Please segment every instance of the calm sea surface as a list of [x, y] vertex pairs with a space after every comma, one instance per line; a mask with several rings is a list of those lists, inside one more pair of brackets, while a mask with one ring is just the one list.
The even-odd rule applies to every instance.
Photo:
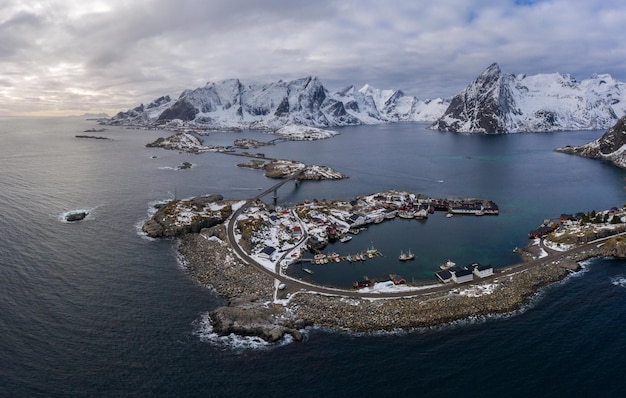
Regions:
[[[421, 396], [624, 396], [623, 371], [626, 367], [626, 261], [599, 258], [586, 263], [586, 271], [540, 292], [529, 307], [511, 316], [468, 320], [441, 328], [394, 334], [354, 335], [316, 328], [307, 330], [305, 342], [268, 346], [257, 341], [213, 336], [206, 314], [224, 301], [186, 276], [177, 259], [175, 240], [148, 241], [138, 231], [153, 203], [169, 198], [221, 192], [225, 197], [245, 199], [274, 184], [259, 172], [235, 167], [243, 159], [219, 154], [194, 155], [148, 148], [144, 145], [168, 133], [108, 127], [103, 133], [82, 133], [96, 123], [76, 118], [1, 118], [0, 123], [0, 391], [1, 397], [186, 396], [220, 397]], [[434, 197], [476, 197], [494, 200], [500, 207], [500, 216], [446, 218], [439, 212], [423, 222], [399, 220], [388, 221], [364, 231], [348, 243], [328, 247], [342, 254], [364, 250], [372, 244], [386, 255], [380, 259], [353, 265], [318, 266], [313, 277], [293, 269], [293, 275], [342, 287], [363, 276], [396, 272], [410, 280], [429, 281], [438, 265], [449, 258], [461, 264], [473, 261], [503, 266], [519, 261], [512, 249], [527, 244], [527, 233], [547, 218], [564, 213], [604, 209], [625, 204], [624, 171], [605, 163], [552, 152], [555, 147], [582, 144], [600, 136], [600, 131], [474, 136], [429, 131], [421, 123], [341, 128], [336, 138], [313, 142], [288, 142], [258, 150], [268, 155], [330, 166], [350, 176], [349, 180], [283, 186], [278, 204], [289, 205], [308, 199], [351, 199], [358, 195], [389, 189], [408, 190]], [[229, 145], [237, 138], [272, 139], [259, 132], [210, 134], [205, 143]], [[62, 222], [64, 212], [81, 209], [92, 211], [85, 220], [75, 223]], [[418, 256], [417, 261], [403, 264], [396, 259], [400, 251], [410, 249]], [[105, 135], [113, 140], [78, 139], [76, 134]], [[173, 170], [185, 160], [195, 164], [190, 170]]]

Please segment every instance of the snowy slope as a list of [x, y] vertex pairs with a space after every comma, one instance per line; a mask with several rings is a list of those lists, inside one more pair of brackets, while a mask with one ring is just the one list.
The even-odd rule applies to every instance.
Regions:
[[556, 149], [560, 152], [574, 154], [589, 158], [602, 159], [610, 161], [617, 166], [622, 168], [626, 168], [626, 116], [622, 116], [617, 123], [608, 130], [599, 138], [587, 144], [581, 146], [575, 147], [568, 146], [564, 148]]
[[503, 74], [495, 62], [462, 92], [453, 98], [446, 112], [431, 127], [443, 131], [450, 131], [491, 134], [496, 133], [596, 129], [605, 129], [614, 124], [618, 118], [626, 113], [626, 84], [616, 81], [609, 75], [595, 75], [588, 79], [579, 82], [567, 74], [508, 75]]
[[288, 125], [301, 125], [313, 127], [325, 127], [405, 121], [433, 121], [443, 113], [447, 107], [447, 102], [441, 99], [423, 101], [411, 96], [407, 96], [400, 90], [379, 90], [366, 85], [360, 91], [351, 86], [337, 92], [329, 92], [317, 77], [306, 77], [288, 82], [281, 81], [262, 85], [245, 85], [236, 79], [207, 83], [204, 87], [183, 91], [177, 100], [173, 101], [167, 97], [162, 97], [158, 105], [149, 109], [141, 105], [126, 112], [121, 112], [109, 120], [108, 124], [121, 125], [162, 126], [179, 119], [186, 126], [209, 128], [242, 128], [275, 129]]

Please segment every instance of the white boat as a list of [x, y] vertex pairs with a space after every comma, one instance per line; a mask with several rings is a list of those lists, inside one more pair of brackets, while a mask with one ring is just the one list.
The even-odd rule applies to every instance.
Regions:
[[400, 218], [409, 219], [413, 219], [415, 216], [415, 212], [411, 211], [404, 210], [400, 210], [399, 212], [398, 210], [398, 215]]
[[303, 271], [308, 273], [309, 274], [313, 274], [313, 271], [311, 269], [307, 268], [303, 268]]
[[408, 253], [401, 251], [401, 253], [399, 256], [399, 260], [402, 261], [412, 260], [415, 258], [415, 254], [412, 253], [410, 249], [409, 249]]
[[420, 209], [419, 211], [415, 212], [414, 218], [417, 219], [424, 219], [428, 218], [428, 213], [426, 209]]
[[445, 270], [453, 267], [457, 264], [449, 260], [445, 263], [440, 265], [440, 269]]
[[453, 217], [453, 213], [448, 213], [447, 212], [446, 217], [449, 218]]
[[352, 236], [348, 235], [343, 236], [340, 240], [340, 242], [345, 243], [350, 241], [351, 239], [352, 241]]
[[376, 254], [377, 256], [378, 252], [374, 247], [373, 245], [366, 250], [366, 254], [368, 258], [373, 258]]

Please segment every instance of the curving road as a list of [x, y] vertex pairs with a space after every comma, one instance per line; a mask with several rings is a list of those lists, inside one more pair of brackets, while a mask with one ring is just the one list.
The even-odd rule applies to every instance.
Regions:
[[[253, 198], [247, 200], [245, 204], [233, 213], [227, 225], [227, 236], [231, 246], [238, 256], [247, 263], [253, 266], [261, 272], [289, 286], [291, 291], [304, 290], [320, 294], [356, 298], [402, 298], [419, 297], [449, 291], [461, 286], [466, 287], [485, 282], [500, 277], [509, 275], [535, 267], [545, 265], [554, 261], [562, 260], [570, 256], [582, 253], [615, 236], [626, 235], [626, 232], [599, 239], [576, 247], [566, 251], [555, 251], [546, 247], [542, 239], [539, 245], [546, 251], [547, 256], [507, 267], [494, 270], [494, 275], [461, 285], [453, 284], [440, 284], [413, 291], [384, 292], [378, 293], [332, 288], [309, 283], [283, 275], [276, 269], [272, 271], [268, 269], [247, 254], [239, 245], [236, 239], [234, 230], [237, 219], [251, 204], [290, 181], [298, 177], [304, 171], [300, 171], [270, 188]], [[277, 267], [284, 258], [286, 254], [277, 263]], [[302, 239], [307, 239], [305, 231]]]

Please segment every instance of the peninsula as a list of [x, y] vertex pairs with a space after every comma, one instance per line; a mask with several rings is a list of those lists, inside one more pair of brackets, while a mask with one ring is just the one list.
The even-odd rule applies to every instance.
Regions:
[[[228, 301], [228, 305], [214, 310], [210, 315], [214, 332], [225, 335], [233, 333], [246, 336], [258, 336], [271, 343], [290, 333], [297, 340], [302, 338], [300, 330], [309, 325], [319, 325], [355, 332], [386, 331], [430, 327], [465, 318], [513, 312], [527, 304], [541, 287], [554, 283], [581, 269], [579, 262], [597, 256], [626, 257], [625, 208], [602, 211], [592, 219], [562, 222], [558, 228], [535, 240], [524, 251], [524, 261], [514, 266], [496, 268], [492, 275], [462, 284], [439, 284], [433, 275], [433, 284], [395, 284], [391, 281], [382, 281], [364, 289], [340, 289], [317, 285], [286, 275], [284, 271], [310, 249], [323, 247], [324, 239], [338, 238], [353, 228], [370, 223], [376, 223], [411, 203], [410, 212], [434, 201], [430, 198], [408, 192], [388, 191], [362, 196], [352, 201], [306, 202], [289, 209], [270, 206], [258, 200], [263, 194], [245, 201], [225, 200], [220, 194], [185, 200], [175, 200], [161, 206], [152, 218], [144, 226], [144, 231], [151, 236], [179, 237], [179, 248], [186, 271], [199, 282], [212, 288]], [[484, 210], [490, 201], [479, 200]], [[395, 206], [375, 206], [395, 202]], [[493, 203], [491, 210], [498, 209]]]

